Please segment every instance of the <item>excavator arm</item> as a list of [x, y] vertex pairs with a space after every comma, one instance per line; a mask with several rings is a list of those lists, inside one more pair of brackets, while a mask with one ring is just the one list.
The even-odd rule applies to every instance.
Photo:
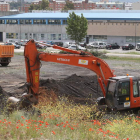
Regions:
[[58, 49], [72, 53], [74, 54], [61, 54], [53, 53], [39, 52], [36, 48], [34, 40], [30, 40], [25, 46], [24, 52], [26, 69], [27, 83], [28, 88], [28, 92], [33, 94], [37, 97], [39, 90], [39, 84], [40, 66], [40, 61], [52, 62], [59, 63], [76, 66], [81, 67], [83, 67], [91, 70], [96, 73], [98, 77], [98, 81], [100, 85], [104, 95], [105, 97], [105, 87], [107, 86], [108, 80], [109, 78], [114, 77], [115, 77], [112, 70], [109, 67], [107, 63], [103, 60], [99, 58], [92, 55], [92, 54], [81, 51], [78, 51], [72, 50], [54, 45], [52, 47], [56, 49]]

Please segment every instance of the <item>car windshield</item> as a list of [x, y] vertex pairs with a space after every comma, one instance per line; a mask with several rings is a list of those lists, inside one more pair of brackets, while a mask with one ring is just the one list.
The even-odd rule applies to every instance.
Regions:
[[76, 48], [76, 46], [71, 46], [72, 48]]
[[137, 46], [140, 46], [140, 44], [137, 44]]

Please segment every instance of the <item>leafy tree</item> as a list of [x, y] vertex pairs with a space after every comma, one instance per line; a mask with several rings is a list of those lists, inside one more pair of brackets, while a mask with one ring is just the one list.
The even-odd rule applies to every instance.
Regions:
[[80, 41], [81, 43], [87, 34], [87, 30], [88, 26], [87, 22], [88, 24], [87, 20], [83, 15], [82, 13], [81, 16], [76, 15], [73, 11], [72, 13], [70, 13], [68, 18], [67, 21], [68, 24], [66, 28], [66, 31], [69, 36], [71, 40], [75, 40], [76, 44], [79, 44]]
[[29, 10], [34, 10], [34, 5], [32, 3], [29, 8]]
[[19, 2], [10, 2], [10, 9], [18, 9], [19, 6], [21, 6], [21, 3]]
[[46, 0], [42, 0], [41, 4], [36, 5], [32, 4], [30, 6], [29, 10], [50, 10], [49, 6], [49, 2]]
[[67, 11], [70, 10], [74, 10], [74, 4], [68, 1], [66, 1], [66, 3], [63, 9], [61, 9]]
[[49, 6], [49, 2], [46, 0], [42, 0], [41, 5], [41, 10], [46, 10]]

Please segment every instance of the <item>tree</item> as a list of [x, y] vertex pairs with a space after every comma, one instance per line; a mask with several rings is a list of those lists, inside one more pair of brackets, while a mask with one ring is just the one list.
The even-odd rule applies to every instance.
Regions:
[[74, 4], [68, 1], [66, 1], [66, 3], [63, 9], [62, 10], [66, 11], [70, 10], [74, 10]]
[[21, 6], [21, 3], [19, 2], [10, 2], [10, 9], [18, 9], [19, 6]]
[[49, 2], [46, 0], [42, 0], [41, 4], [36, 4], [38, 5], [31, 4], [29, 10], [50, 10], [52, 8], [49, 8]]
[[34, 5], [32, 3], [29, 8], [29, 10], [34, 10]]
[[71, 13], [70, 13], [68, 18], [67, 20], [67, 24], [68, 24], [66, 28], [66, 31], [69, 36], [71, 40], [75, 40], [76, 44], [79, 44], [80, 41], [81, 43], [87, 34], [87, 29], [88, 27], [87, 22], [88, 24], [87, 20], [83, 15], [82, 13], [81, 16], [81, 17], [77, 15], [73, 12]]
[[46, 0], [42, 0], [41, 5], [41, 10], [45, 10], [48, 9], [49, 5], [49, 2]]

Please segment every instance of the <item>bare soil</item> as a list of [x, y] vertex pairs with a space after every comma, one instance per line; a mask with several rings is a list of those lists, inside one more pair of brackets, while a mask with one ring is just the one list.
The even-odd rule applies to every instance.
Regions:
[[[40, 94], [42, 94], [42, 101], [44, 97], [45, 98], [50, 98], [48, 97], [55, 98], [55, 99], [63, 96], [67, 96], [68, 97], [76, 103], [86, 104], [87, 103], [91, 104], [94, 103], [95, 99], [98, 97], [102, 96], [102, 93], [99, 85], [97, 81], [97, 77], [95, 73], [93, 71], [83, 68], [61, 64], [48, 62], [42, 62], [42, 65], [40, 73]], [[1, 109], [7, 96], [12, 96], [19, 97], [22, 93], [26, 92], [26, 89], [24, 85], [26, 81], [26, 73], [24, 60], [24, 56], [19, 55], [15, 55], [12, 59], [12, 61], [9, 65], [8, 67], [0, 67], [0, 95]], [[104, 60], [107, 62], [111, 69], [115, 70], [115, 75], [120, 76], [128, 74], [131, 75], [135, 76], [139, 76], [140, 62], [127, 61], [107, 60], [108, 59]], [[48, 94], [45, 97], [44, 94]]]

